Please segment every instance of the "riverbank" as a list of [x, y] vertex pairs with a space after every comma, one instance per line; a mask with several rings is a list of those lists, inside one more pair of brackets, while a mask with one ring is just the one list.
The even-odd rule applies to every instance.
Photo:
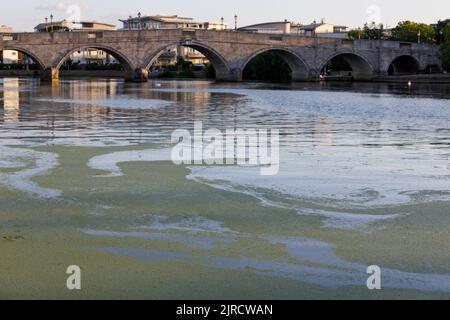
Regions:
[[[450, 74], [417, 74], [415, 75], [389, 76], [379, 76], [374, 78], [370, 81], [356, 81], [361, 82], [394, 83], [406, 83], [410, 81], [413, 83], [430, 84], [450, 84]], [[123, 78], [123, 71], [115, 70], [60, 70], [60, 78]], [[35, 70], [0, 70], [0, 77], [39, 77], [39, 71]], [[173, 77], [175, 78], [167, 77], [151, 77], [151, 79], [172, 80], [187, 80], [192, 79], [199, 80], [210, 80], [205, 72], [193, 72], [194, 77], [187, 78], [179, 77], [181, 78]], [[341, 77], [328, 77], [326, 81], [329, 82], [353, 82], [354, 80], [349, 76], [343, 76]]]
[[[60, 77], [75, 78], [87, 78], [85, 77], [94, 78], [123, 78], [124, 72], [119, 70], [60, 70]], [[0, 77], [35, 77], [39, 76], [39, 70], [0, 70]], [[205, 71], [195, 71], [192, 72], [193, 76], [188, 78], [180, 77], [150, 77], [153, 79], [174, 79], [172, 80], [181, 79], [203, 79], [207, 80], [209, 79]]]
[[[60, 70], [60, 77], [69, 77], [73, 78], [75, 77], [79, 77], [86, 78], [84, 77], [101, 78], [123, 78], [123, 71], [115, 70], [73, 70], [69, 71], [65, 70]], [[0, 77], [28, 77], [39, 76], [39, 70], [0, 70]]]

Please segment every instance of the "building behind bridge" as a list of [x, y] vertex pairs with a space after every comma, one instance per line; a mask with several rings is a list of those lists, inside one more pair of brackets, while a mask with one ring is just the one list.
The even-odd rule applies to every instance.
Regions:
[[227, 23], [221, 22], [200, 22], [196, 21], [192, 18], [188, 17], [181, 17], [177, 15], [149, 15], [145, 16], [129, 17], [128, 19], [120, 20], [123, 24], [122, 30], [161, 29], [194, 29], [215, 30], [219, 30], [221, 31], [230, 29]]
[[5, 25], [1, 25], [0, 28], [0, 33], [11, 33], [13, 31], [11, 27]]
[[[7, 66], [19, 64], [24, 65], [26, 65], [33, 62], [27, 57], [27, 56], [20, 52], [13, 50], [5, 50], [1, 52], [0, 57], [0, 64], [3, 65], [7, 65]], [[0, 28], [0, 34], [8, 34], [13, 32], [13, 30], [10, 26], [1, 25]]]
[[46, 22], [39, 24], [34, 28], [36, 32], [64, 32], [97, 31], [113, 31], [117, 30], [116, 26], [114, 25], [101, 22], [93, 21], [82, 21], [78, 22], [69, 20], [63, 20], [59, 21], [51, 22], [46, 21]]
[[[48, 22], [48, 18], [47, 21], [38, 25], [33, 29], [37, 32], [71, 32], [94, 31], [113, 31], [117, 30], [115, 25], [94, 21], [86, 21], [76, 22], [68, 20], [54, 21]], [[119, 62], [112, 56], [104, 51], [93, 48], [88, 48], [86, 49], [81, 49], [72, 54], [66, 63], [66, 65], [79, 66], [83, 68], [88, 65], [96, 64], [97, 65], [118, 64]], [[31, 59], [22, 53], [14, 50], [4, 50], [0, 58], [0, 63], [8, 68], [13, 65], [17, 65], [28, 68], [33, 62]], [[11, 27], [1, 26], [0, 29], [0, 33], [12, 33], [13, 31]]]
[[282, 21], [261, 23], [239, 28], [238, 30], [244, 32], [258, 33], [275, 34], [288, 34], [309, 37], [320, 37], [339, 38], [346, 39], [348, 35], [348, 27], [326, 23], [323, 21], [319, 23], [316, 22], [306, 25], [299, 23], [291, 22], [287, 20]]
[[[117, 29], [115, 25], [96, 21], [80, 21], [80, 22], [68, 20], [55, 21], [48, 22], [48, 18], [47, 21], [38, 25], [34, 28], [36, 32], [68, 32], [103, 31], [116, 31]], [[66, 67], [70, 68], [69, 63], [73, 68], [77, 66], [83, 67], [89, 65], [101, 65], [118, 64], [119, 62], [112, 56], [104, 51], [93, 48], [87, 48], [75, 52], [70, 57], [66, 63]]]
[[[143, 16], [139, 15], [137, 16], [119, 20], [123, 25], [122, 30], [139, 30], [162, 29], [184, 29], [207, 30], [211, 30], [224, 31], [229, 30], [229, 25], [223, 22], [216, 22], [212, 21], [202, 22], [196, 21], [192, 18], [188, 17], [183, 17], [176, 15], [147, 15]], [[155, 67], [162, 67], [175, 64], [181, 58], [196, 65], [208, 64], [208, 60], [199, 52], [191, 48], [180, 46], [175, 46], [175, 47], [167, 49], [154, 64]]]

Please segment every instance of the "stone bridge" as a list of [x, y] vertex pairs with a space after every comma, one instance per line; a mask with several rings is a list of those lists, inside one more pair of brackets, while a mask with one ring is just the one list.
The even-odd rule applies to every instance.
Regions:
[[175, 45], [187, 46], [204, 54], [214, 66], [217, 80], [230, 81], [242, 81], [244, 67], [256, 56], [265, 52], [275, 52], [290, 66], [293, 81], [313, 81], [319, 79], [320, 72], [332, 58], [339, 56], [348, 62], [352, 68], [352, 75], [355, 80], [370, 80], [378, 76], [385, 76], [389, 74], [397, 74], [416, 73], [431, 65], [442, 67], [438, 46], [390, 41], [366, 40], [349, 40], [313, 37], [302, 37], [294, 35], [259, 34], [239, 32], [180, 29], [160, 29], [158, 30], [82, 32], [18, 33], [0, 34], [0, 50], [16, 50], [30, 56], [39, 66], [42, 80], [53, 80], [59, 78], [59, 69], [71, 54], [84, 48], [97, 48], [109, 53], [122, 63], [126, 80], [143, 81], [148, 80], [148, 71], [151, 66], [166, 49]]

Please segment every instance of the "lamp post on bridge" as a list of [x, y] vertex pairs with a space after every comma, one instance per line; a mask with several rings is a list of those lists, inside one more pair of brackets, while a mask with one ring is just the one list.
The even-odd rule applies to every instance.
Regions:
[[225, 30], [224, 29], [224, 18], [222, 15], [221, 20], [221, 31]]
[[55, 31], [53, 29], [53, 17], [54, 17], [52, 13], [50, 16], [50, 20], [51, 32]]
[[138, 30], [141, 30], [141, 12], [138, 12]]
[[236, 13], [234, 17], [235, 21], [235, 31], [237, 31], [238, 16]]

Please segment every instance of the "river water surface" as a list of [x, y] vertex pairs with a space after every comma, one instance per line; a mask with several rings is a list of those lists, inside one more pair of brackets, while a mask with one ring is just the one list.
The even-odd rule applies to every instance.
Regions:
[[[3, 78], [0, 85], [0, 298], [238, 298], [450, 298], [450, 86], [390, 84], [229, 84], [204, 81], [155, 81], [144, 84], [131, 84], [112, 79], [77, 79], [46, 85], [34, 79]], [[176, 166], [170, 161], [171, 135], [175, 129], [193, 130], [194, 121], [202, 121], [204, 128], [280, 129], [280, 172], [274, 176], [261, 176], [258, 168], [244, 166]], [[81, 266], [83, 290], [74, 292], [66, 289], [66, 268], [71, 265]], [[382, 291], [369, 291], [366, 286], [367, 266], [378, 265], [382, 271]]]

